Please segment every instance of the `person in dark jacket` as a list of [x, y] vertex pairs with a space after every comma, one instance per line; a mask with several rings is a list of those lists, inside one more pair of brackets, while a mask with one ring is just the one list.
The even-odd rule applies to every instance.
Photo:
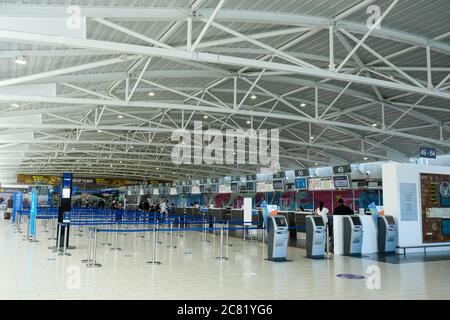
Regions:
[[345, 205], [343, 200], [342, 198], [338, 200], [339, 205], [334, 209], [333, 214], [334, 215], [354, 215], [354, 211], [352, 209]]

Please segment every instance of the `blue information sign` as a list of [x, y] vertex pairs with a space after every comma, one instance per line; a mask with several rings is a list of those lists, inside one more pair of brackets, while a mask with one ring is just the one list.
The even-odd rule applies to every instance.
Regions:
[[33, 187], [31, 193], [31, 203], [29, 221], [30, 219], [29, 226], [29, 235], [33, 237], [34, 237], [35, 233], [35, 222], [37, 214], [37, 191], [35, 187]]
[[18, 211], [24, 210], [23, 209], [23, 193], [21, 192], [15, 192], [13, 195], [13, 202], [12, 215], [11, 220], [12, 218], [12, 223], [15, 223], [16, 221], [17, 210]]

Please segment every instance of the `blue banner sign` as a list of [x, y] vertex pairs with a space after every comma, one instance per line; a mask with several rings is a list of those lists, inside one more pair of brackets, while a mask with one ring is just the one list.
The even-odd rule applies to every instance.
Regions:
[[21, 192], [15, 192], [13, 195], [13, 202], [12, 215], [11, 220], [12, 218], [12, 223], [15, 223], [16, 221], [17, 210], [18, 211], [24, 210], [23, 209], [23, 193]]
[[29, 235], [33, 237], [35, 236], [35, 224], [37, 213], [37, 201], [38, 203], [37, 195], [37, 191], [35, 187], [33, 187], [31, 193], [31, 203], [29, 221], [30, 219], [29, 226]]

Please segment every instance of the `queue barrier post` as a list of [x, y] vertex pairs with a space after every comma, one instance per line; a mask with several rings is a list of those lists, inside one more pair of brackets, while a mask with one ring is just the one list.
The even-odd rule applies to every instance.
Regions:
[[151, 261], [146, 262], [147, 264], [156, 265], [160, 265], [161, 263], [161, 262], [156, 260], [157, 250], [156, 240], [157, 234], [157, 228], [158, 227], [154, 226], [153, 231], [153, 235], [152, 252], [152, 256]]
[[113, 241], [114, 243], [114, 247], [110, 249], [112, 250], [110, 251], [121, 251], [122, 249], [117, 247], [119, 238], [119, 231], [118, 233], [119, 227], [118, 229], [119, 225], [117, 221], [116, 223], [115, 232], [115, 240]]
[[221, 225], [220, 232], [220, 256], [216, 257], [216, 261], [217, 260], [225, 261], [229, 259], [226, 257], [224, 257], [223, 252], [224, 242], [223, 244], [224, 236], [224, 229], [223, 225]]
[[[168, 248], [175, 249], [176, 247], [173, 243], [173, 231], [170, 231], [170, 244], [166, 247]], [[173, 229], [173, 222], [171, 221], [170, 225], [170, 229], [174, 230]]]
[[101, 267], [102, 265], [96, 262], [97, 243], [98, 234], [98, 230], [94, 228], [93, 232], [94, 236], [92, 252], [92, 259], [91, 256], [89, 262], [87, 265], [88, 268], [94, 268]]

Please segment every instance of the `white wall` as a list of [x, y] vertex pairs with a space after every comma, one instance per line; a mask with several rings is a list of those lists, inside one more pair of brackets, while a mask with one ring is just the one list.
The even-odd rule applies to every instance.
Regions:
[[[422, 229], [421, 204], [420, 173], [450, 174], [450, 167], [432, 166], [427, 166], [414, 164], [400, 163], [385, 163], [383, 166], [383, 188], [384, 206], [385, 214], [394, 216], [398, 224], [399, 233], [398, 242], [398, 246], [414, 246], [423, 244]], [[400, 183], [415, 183], [417, 186], [417, 221], [401, 221], [400, 214]], [[435, 248], [428, 251], [448, 251], [448, 248]], [[409, 249], [408, 252], [424, 252], [420, 249]], [[431, 245], [439, 243], [432, 243]]]

